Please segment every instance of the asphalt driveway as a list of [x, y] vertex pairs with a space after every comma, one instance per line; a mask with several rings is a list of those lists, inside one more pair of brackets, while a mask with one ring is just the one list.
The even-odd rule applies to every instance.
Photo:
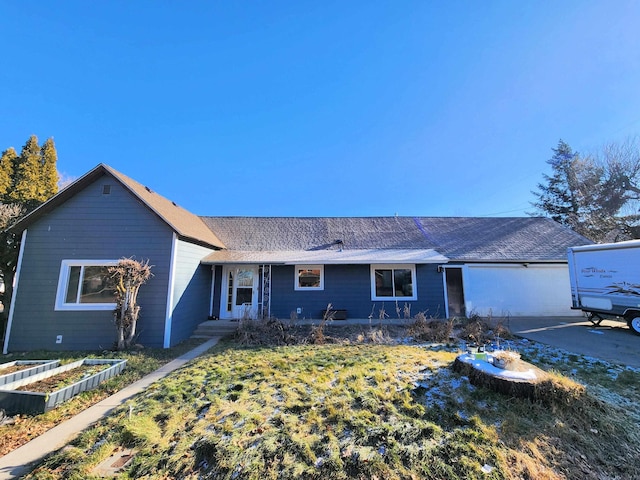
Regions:
[[640, 368], [640, 336], [633, 334], [627, 326], [626, 322], [613, 319], [606, 319], [597, 327], [583, 317], [557, 317], [553, 318], [543, 317], [511, 317], [508, 324], [510, 331], [518, 336], [566, 350], [570, 352], [591, 356], [614, 363]]

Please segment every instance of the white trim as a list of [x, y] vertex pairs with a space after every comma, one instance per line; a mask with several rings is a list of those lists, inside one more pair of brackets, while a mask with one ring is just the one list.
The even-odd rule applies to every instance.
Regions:
[[450, 260], [433, 249], [359, 249], [347, 250], [336, 250], [260, 251], [245, 251], [223, 250], [214, 251], [201, 261], [205, 264], [263, 264], [280, 265], [333, 264], [337, 265], [354, 264], [422, 264], [446, 263]]
[[211, 318], [214, 314], [213, 313], [214, 306], [215, 280], [215, 265], [211, 265], [211, 281], [210, 298], [210, 302], [209, 315]]
[[[254, 274], [253, 277], [252, 293], [251, 318], [257, 318], [259, 303], [258, 293], [260, 277], [259, 272], [260, 268], [259, 265], [223, 265], [223, 273], [222, 277], [219, 316], [220, 319], [237, 319], [242, 318], [245, 312], [239, 311], [239, 307], [236, 303], [236, 298], [238, 285], [237, 270], [252, 270]], [[231, 310], [227, 310], [228, 306], [229, 282], [229, 272], [234, 272], [234, 280], [232, 288], [232, 299]]]
[[[417, 300], [417, 277], [415, 264], [371, 264], [370, 269], [371, 295], [371, 301], [413, 301]], [[376, 296], [376, 283], [375, 270], [395, 270], [397, 269], [407, 269], [411, 271], [412, 279], [412, 296]]]
[[22, 233], [22, 234], [16, 271], [14, 278], [14, 282], [12, 296], [10, 303], [10, 306], [8, 319], [3, 348], [3, 354], [7, 354], [8, 352], [9, 339], [12, 326], [14, 312], [14, 308], [18, 289], [19, 281], [27, 235], [27, 228]]
[[449, 309], [449, 305], [448, 292], [447, 283], [446, 268], [443, 266], [439, 266], [438, 270], [441, 272], [442, 276], [444, 296], [444, 298], [445, 318], [450, 318]]
[[462, 289], [462, 294], [464, 299], [464, 303], [465, 315], [467, 311], [467, 304], [465, 292], [465, 288], [466, 284], [465, 280], [466, 272], [467, 272], [466, 265], [462, 264], [458, 264], [456, 265], [440, 265], [439, 268], [442, 272], [444, 299], [445, 312], [446, 318], [450, 318], [448, 291], [447, 278], [447, 270], [460, 269], [461, 273]]
[[[78, 266], [82, 267], [91, 266], [114, 266], [118, 264], [118, 260], [108, 259], [86, 260], [88, 259], [62, 259], [56, 295], [54, 311], [98, 311], [113, 310], [116, 306], [116, 302], [108, 303], [81, 303], [77, 302], [71, 303], [66, 303], [66, 297], [70, 271], [72, 267]], [[77, 293], [80, 295], [80, 285]]]
[[[316, 264], [296, 264], [294, 271], [294, 291], [320, 291], [324, 290], [324, 265]], [[320, 271], [320, 285], [317, 287], [304, 287], [299, 284], [299, 270], [316, 270], [316, 269]]]
[[173, 309], [175, 282], [175, 270], [176, 254], [178, 246], [178, 238], [175, 232], [173, 233], [170, 263], [168, 289], [166, 303], [165, 322], [164, 335], [163, 348], [170, 348]]

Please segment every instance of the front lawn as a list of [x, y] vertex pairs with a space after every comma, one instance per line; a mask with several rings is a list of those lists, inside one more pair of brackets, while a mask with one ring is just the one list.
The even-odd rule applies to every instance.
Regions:
[[172, 360], [201, 344], [203, 340], [188, 340], [170, 349], [146, 349], [128, 352], [115, 352], [111, 351], [95, 352], [63, 352], [41, 351], [0, 356], [0, 362], [6, 363], [18, 360], [39, 359], [37, 360], [60, 359], [62, 365], [86, 358], [121, 358], [127, 360], [127, 365], [122, 373], [102, 383], [98, 388], [83, 392], [52, 410], [44, 414], [35, 416], [23, 415], [16, 416], [10, 419], [11, 423], [5, 424], [0, 424], [0, 456], [4, 455], [28, 442], [41, 434], [120, 390], [121, 388], [134, 382]]
[[[134, 458], [118, 478], [249, 479], [421, 479], [563, 479], [640, 478], [640, 465], [632, 459], [640, 458], [640, 428], [635, 418], [611, 399], [620, 394], [615, 383], [575, 389], [580, 394], [543, 404], [506, 396], [470, 384], [451, 369], [456, 349], [428, 346], [352, 344], [245, 347], [225, 341], [214, 350], [152, 386], [39, 467], [27, 478], [99, 479], [93, 468], [121, 448], [135, 448]], [[625, 388], [640, 379], [638, 372], [624, 370]], [[559, 388], [574, 388], [577, 384], [568, 377], [557, 374]], [[534, 350], [524, 352], [535, 363]], [[612, 396], [593, 393], [607, 390]]]

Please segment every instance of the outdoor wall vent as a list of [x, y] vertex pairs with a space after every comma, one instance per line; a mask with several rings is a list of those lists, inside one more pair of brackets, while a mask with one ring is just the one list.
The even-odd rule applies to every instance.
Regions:
[[111, 191], [111, 185], [103, 185], [102, 194], [105, 195], [110, 195]]

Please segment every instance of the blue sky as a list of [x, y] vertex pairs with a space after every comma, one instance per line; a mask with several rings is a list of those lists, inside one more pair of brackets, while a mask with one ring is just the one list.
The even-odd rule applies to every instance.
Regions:
[[610, 141], [619, 141], [640, 132], [640, 3], [636, 1], [260, 1], [25, 1], [0, 0], [0, 59], [0, 149], [20, 148], [31, 134], [56, 140], [59, 169], [67, 177], [78, 177], [104, 162], [199, 215], [338, 216], [419, 215], [424, 216], [522, 216], [531, 211], [532, 191], [548, 170], [547, 162], [560, 137], [581, 153], [591, 151]]

